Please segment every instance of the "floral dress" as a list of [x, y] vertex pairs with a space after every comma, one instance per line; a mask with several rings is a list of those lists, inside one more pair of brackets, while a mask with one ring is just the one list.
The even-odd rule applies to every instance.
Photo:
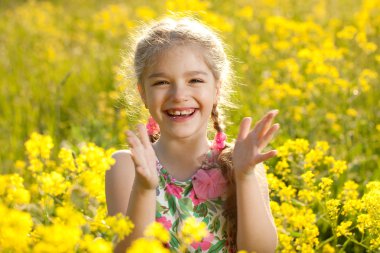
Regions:
[[218, 151], [210, 149], [205, 158], [201, 166], [193, 176], [186, 181], [179, 181], [172, 177], [162, 165], [157, 161], [157, 167], [159, 178], [159, 185], [156, 191], [156, 221], [162, 223], [170, 233], [171, 237], [168, 247], [174, 252], [178, 251], [180, 244], [177, 234], [181, 229], [182, 224], [185, 219], [190, 216], [195, 217], [197, 221], [204, 221], [207, 225], [208, 235], [201, 242], [193, 243], [187, 248], [187, 252], [236, 252], [233, 242], [227, 235], [227, 228], [226, 219], [223, 213], [226, 197], [225, 190], [227, 187], [227, 181], [222, 175], [220, 167], [217, 162]]

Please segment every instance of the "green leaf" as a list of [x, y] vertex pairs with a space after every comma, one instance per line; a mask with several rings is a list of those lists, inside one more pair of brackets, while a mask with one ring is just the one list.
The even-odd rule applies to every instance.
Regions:
[[206, 216], [208, 212], [208, 211], [207, 207], [205, 203], [204, 203], [197, 205], [194, 210], [197, 215], [198, 213], [198, 217], [206, 217]]
[[166, 195], [168, 202], [169, 208], [171, 215], [175, 215], [174, 214], [176, 211], [176, 205], [174, 196], [170, 195], [171, 194], [166, 194]]
[[210, 247], [210, 250], [209, 248], [208, 253], [216, 253], [220, 251], [225, 245], [225, 240], [220, 240], [222, 241], [218, 241], [217, 243]]
[[177, 233], [178, 231], [178, 227], [180, 219], [178, 219], [180, 218], [176, 219], [172, 226], [172, 228], [173, 232]]
[[181, 198], [183, 199], [179, 199], [178, 202], [181, 210], [181, 214], [182, 213], [186, 216], [191, 216], [190, 213], [190, 209], [192, 212], [192, 202], [190, 198]]
[[189, 184], [185, 189], [183, 195], [183, 196], [187, 196], [188, 194], [193, 188], [192, 184]]
[[171, 239], [169, 245], [170, 243], [171, 248], [178, 248], [179, 246], [179, 242], [174, 233], [170, 232]]

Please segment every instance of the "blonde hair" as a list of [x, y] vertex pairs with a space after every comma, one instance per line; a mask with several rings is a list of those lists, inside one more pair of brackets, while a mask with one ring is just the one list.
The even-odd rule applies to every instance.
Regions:
[[[218, 104], [214, 105], [210, 116], [213, 122], [214, 129], [218, 132], [222, 132], [223, 128], [224, 110], [234, 106], [230, 100], [233, 89], [231, 64], [225, 51], [225, 47], [217, 33], [200, 22], [192, 18], [182, 18], [178, 19], [172, 18], [166, 18], [145, 27], [135, 38], [134, 45], [129, 53], [124, 59], [124, 68], [128, 70], [134, 69], [134, 73], [131, 74], [139, 85], [143, 84], [143, 79], [144, 73], [148, 66], [155, 63], [155, 58], [170, 48], [180, 45], [196, 45], [201, 47], [205, 51], [204, 60], [212, 72], [216, 80], [221, 81], [221, 85]], [[227, 145], [220, 155], [219, 160], [224, 175], [230, 183], [225, 209], [225, 214], [229, 222], [229, 235], [236, 239], [236, 193], [233, 175], [231, 156], [231, 148]], [[131, 93], [127, 92], [128, 97], [127, 101], [132, 102]], [[152, 143], [159, 138], [159, 136], [151, 136]]]

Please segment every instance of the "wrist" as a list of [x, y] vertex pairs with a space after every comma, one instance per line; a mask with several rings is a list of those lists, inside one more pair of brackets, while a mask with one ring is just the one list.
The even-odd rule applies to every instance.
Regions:
[[155, 193], [156, 191], [156, 187], [149, 185], [148, 185], [141, 181], [136, 179], [133, 186], [134, 190], [140, 194], [144, 194]]
[[255, 174], [256, 165], [247, 169], [235, 169], [234, 172], [235, 180], [236, 182], [243, 181], [247, 181], [256, 180], [256, 172]]

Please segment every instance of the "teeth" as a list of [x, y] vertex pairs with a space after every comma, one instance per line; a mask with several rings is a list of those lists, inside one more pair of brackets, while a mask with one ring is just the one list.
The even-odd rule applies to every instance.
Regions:
[[195, 111], [194, 109], [182, 110], [182, 111], [170, 109], [169, 111], [168, 109], [168, 114], [175, 116], [185, 115], [189, 115], [191, 114]]

